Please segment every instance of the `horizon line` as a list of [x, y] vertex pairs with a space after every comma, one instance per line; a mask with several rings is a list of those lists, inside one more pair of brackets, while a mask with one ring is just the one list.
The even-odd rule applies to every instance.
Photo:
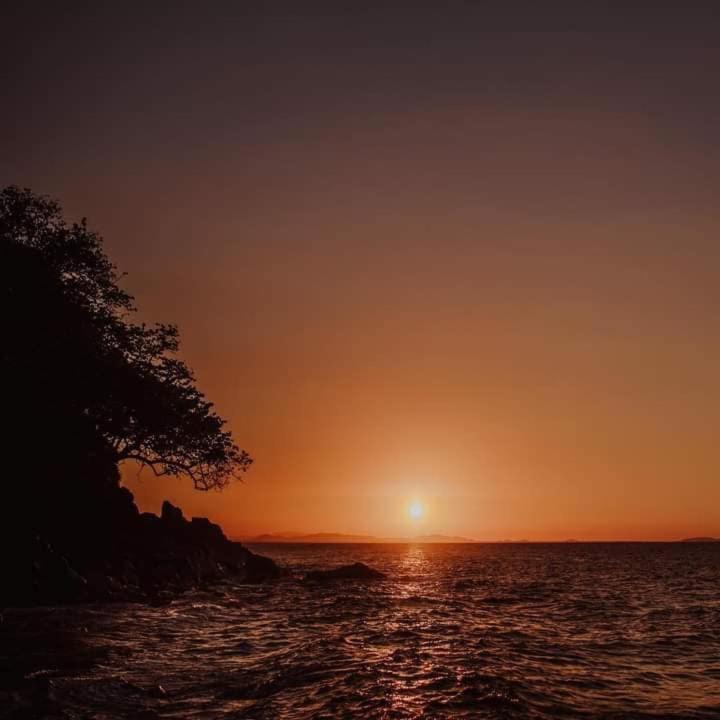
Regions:
[[640, 543], [720, 543], [720, 536], [701, 535], [659, 539], [655, 538], [622, 538], [602, 539], [580, 538], [550, 539], [483, 539], [445, 535], [441, 533], [431, 533], [423, 535], [390, 537], [369, 535], [358, 533], [310, 532], [312, 533], [261, 533], [254, 535], [232, 535], [231, 540], [252, 544], [382, 544], [556, 544]]

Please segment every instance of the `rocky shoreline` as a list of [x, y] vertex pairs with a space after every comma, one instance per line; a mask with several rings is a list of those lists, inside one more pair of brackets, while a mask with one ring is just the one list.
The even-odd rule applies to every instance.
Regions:
[[186, 519], [179, 508], [165, 500], [160, 516], [139, 512], [129, 491], [119, 487], [114, 490], [113, 511], [99, 518], [105, 531], [98, 536], [96, 523], [84, 533], [56, 531], [32, 533], [29, 544], [31, 577], [28, 584], [21, 577], [3, 587], [2, 604], [7, 607], [67, 604], [87, 602], [142, 602], [162, 604], [170, 601], [181, 592], [210, 585], [228, 578], [247, 583], [258, 583], [282, 577], [286, 572], [269, 558], [253, 553], [240, 543], [229, 540], [218, 525], [205, 518]]
[[[0, 588], [0, 608], [70, 605], [82, 603], [135, 602], [156, 605], [167, 604], [186, 591], [206, 588], [224, 581], [256, 584], [291, 576], [289, 572], [270, 558], [254, 553], [240, 543], [228, 539], [220, 526], [203, 517], [185, 518], [180, 508], [167, 501], [163, 502], [160, 515], [139, 511], [130, 491], [114, 482], [101, 485], [88, 483], [70, 499], [64, 497], [61, 511], [46, 499], [37, 506], [32, 529], [25, 534], [25, 552], [17, 552], [6, 566], [5, 581]], [[361, 563], [329, 569], [315, 569], [305, 573], [304, 580], [314, 583], [379, 580], [385, 575]]]

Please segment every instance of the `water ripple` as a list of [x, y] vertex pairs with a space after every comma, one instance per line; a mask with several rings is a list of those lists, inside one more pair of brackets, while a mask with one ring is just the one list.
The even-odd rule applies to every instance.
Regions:
[[720, 718], [720, 546], [655, 545], [399, 546], [275, 546], [261, 549], [297, 572], [360, 559], [386, 573], [389, 579], [373, 584], [305, 584], [297, 578], [266, 586], [228, 585], [186, 596], [161, 609], [137, 605], [8, 611], [3, 628], [0, 718], [104, 718], [369, 718]]

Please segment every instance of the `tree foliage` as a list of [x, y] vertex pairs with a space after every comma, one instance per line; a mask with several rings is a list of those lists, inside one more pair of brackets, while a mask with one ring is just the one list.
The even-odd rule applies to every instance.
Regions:
[[178, 356], [179, 338], [176, 326], [164, 324], [150, 325], [135, 322], [133, 298], [119, 286], [120, 275], [103, 250], [102, 239], [83, 222], [67, 225], [58, 204], [52, 200], [12, 186], [0, 192], [0, 235], [5, 343], [0, 353], [5, 379], [11, 382], [5, 397], [13, 399], [5, 408], [13, 407], [16, 434], [36, 432], [29, 425], [35, 422], [46, 425], [46, 431], [77, 440], [95, 433], [117, 463], [131, 459], [151, 468], [156, 475], [188, 476], [198, 489], [221, 488], [248, 468], [252, 460], [236, 443], [209, 401], [197, 388], [192, 372]]

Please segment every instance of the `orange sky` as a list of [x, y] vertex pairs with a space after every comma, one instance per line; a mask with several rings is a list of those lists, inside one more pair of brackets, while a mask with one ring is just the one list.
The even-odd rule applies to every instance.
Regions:
[[[255, 463], [243, 482], [222, 493], [197, 494], [183, 481], [124, 474], [142, 509], [156, 510], [167, 497], [191, 515], [207, 515], [236, 537], [274, 531], [331, 531], [393, 535], [440, 532], [482, 539], [666, 539], [691, 535], [720, 535], [717, 429], [720, 425], [719, 247], [718, 37], [672, 32], [672, 25], [647, 33], [479, 33], [480, 18], [466, 6], [452, 13], [403, 15], [383, 10], [350, 23], [340, 16], [194, 17], [189, 10], [174, 17], [68, 17], [62, 34], [44, 34], [44, 53], [70, 47], [60, 64], [25, 55], [17, 87], [3, 90], [24, 124], [4, 161], [0, 179], [58, 196], [71, 217], [85, 216], [100, 231], [146, 318], [179, 323], [185, 357]], [[407, 504], [421, 498], [427, 510], [420, 523], [408, 519]], [[96, 24], [120, 29], [106, 38]]]
[[[466, 216], [455, 226], [444, 220], [413, 220], [400, 240], [393, 225], [376, 227], [380, 248], [364, 248], [356, 258], [317, 256], [309, 239], [307, 255], [285, 266], [280, 258], [253, 258], [254, 270], [221, 290], [209, 281], [174, 304], [184, 311], [196, 295], [214, 294], [213, 315], [241, 315], [214, 338], [185, 329], [187, 354], [207, 391], [230, 418], [240, 440], [258, 458], [245, 483], [221, 495], [199, 496], [178, 482], [128, 481], [143, 505], [154, 509], [165, 495], [195, 513], [207, 513], [237, 535], [276, 530], [366, 532], [391, 536], [416, 531], [406, 518], [405, 505], [415, 496], [427, 504], [427, 517], [417, 531], [460, 534], [481, 538], [661, 538], [717, 532], [720, 492], [716, 474], [715, 444], [718, 344], [705, 298], [713, 292], [711, 270], [690, 272], [681, 253], [670, 264], [628, 253], [604, 259], [602, 248], [647, 237], [671, 247], [675, 230], [634, 221], [622, 226], [519, 222], [509, 217], [471, 223]], [[507, 237], [507, 251], [490, 254], [469, 235]], [[454, 252], [417, 241], [437, 233], [453, 239]], [[382, 243], [407, 242], [406, 248], [390, 259]], [[343, 271], [345, 287], [327, 286], [326, 275]], [[283, 276], [270, 290], [260, 280], [265, 272]], [[261, 306], [262, 316], [245, 320], [242, 308]], [[315, 229], [328, 238], [343, 230], [339, 225]], [[573, 245], [580, 236], [596, 250]]]

